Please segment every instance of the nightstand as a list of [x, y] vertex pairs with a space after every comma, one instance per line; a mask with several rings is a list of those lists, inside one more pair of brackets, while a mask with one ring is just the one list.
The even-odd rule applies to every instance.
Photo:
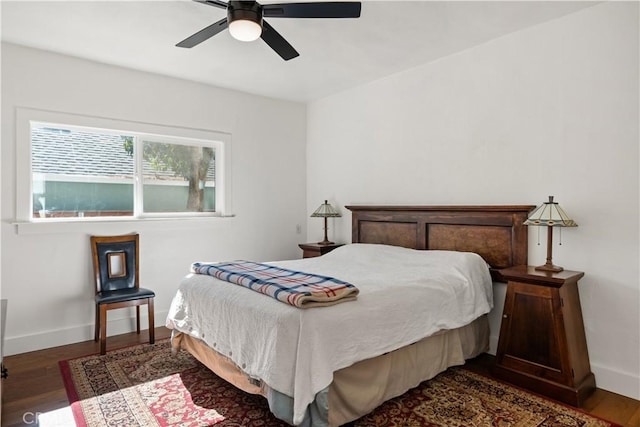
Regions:
[[532, 266], [519, 266], [499, 271], [508, 282], [495, 365], [493, 371], [496, 377], [574, 406], [581, 406], [585, 399], [595, 388], [595, 377], [591, 371], [577, 284], [585, 273], [565, 270], [557, 273], [538, 271]]
[[317, 243], [303, 243], [298, 245], [303, 251], [303, 258], [308, 258], [320, 256], [325, 254], [329, 252], [338, 247], [342, 246], [344, 244], [340, 244], [334, 243], [325, 245]]

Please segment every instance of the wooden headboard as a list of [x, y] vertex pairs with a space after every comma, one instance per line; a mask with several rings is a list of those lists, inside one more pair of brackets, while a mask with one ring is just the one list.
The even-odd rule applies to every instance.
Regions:
[[346, 206], [352, 213], [352, 242], [385, 244], [423, 250], [452, 250], [479, 253], [490, 266], [493, 279], [497, 281], [503, 281], [498, 270], [511, 266], [527, 264], [528, 248], [528, 237], [527, 228], [523, 224], [528, 214], [536, 206], [530, 205], [501, 206], [359, 206]]

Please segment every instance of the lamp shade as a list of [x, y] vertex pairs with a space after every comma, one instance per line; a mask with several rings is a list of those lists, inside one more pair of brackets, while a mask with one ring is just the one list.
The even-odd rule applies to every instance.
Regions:
[[323, 218], [332, 217], [341, 217], [341, 214], [337, 211], [329, 204], [327, 200], [325, 200], [324, 203], [319, 206], [311, 215], [311, 217], [325, 217]]
[[549, 196], [549, 201], [545, 202], [530, 213], [527, 219], [524, 223], [526, 225], [560, 227], [576, 227], [577, 223], [568, 216], [564, 210], [560, 207], [558, 203], [553, 201], [554, 196]]
[[233, 37], [238, 40], [248, 42], [253, 41], [257, 39], [261, 36], [262, 30], [260, 24], [251, 20], [242, 19], [240, 20], [235, 20], [229, 24], [229, 31], [232, 36]]

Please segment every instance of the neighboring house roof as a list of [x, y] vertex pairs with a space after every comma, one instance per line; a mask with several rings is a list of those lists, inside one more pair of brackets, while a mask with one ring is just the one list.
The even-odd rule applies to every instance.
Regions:
[[[33, 127], [31, 131], [32, 157], [32, 173], [75, 176], [113, 178], [132, 178], [134, 167], [133, 157], [127, 153], [124, 147], [124, 139], [118, 135], [106, 134], [48, 127]], [[184, 180], [171, 170], [161, 171], [154, 170], [147, 161], [143, 159], [143, 171], [145, 177], [153, 177], [166, 180]], [[214, 181], [214, 162], [211, 162], [207, 175], [207, 181]]]

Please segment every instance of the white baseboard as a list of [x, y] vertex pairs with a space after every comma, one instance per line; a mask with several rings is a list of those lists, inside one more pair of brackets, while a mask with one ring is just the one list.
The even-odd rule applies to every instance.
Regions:
[[[4, 356], [8, 356], [70, 344], [86, 341], [93, 340], [94, 336], [94, 323], [69, 328], [47, 331], [35, 334], [15, 337], [5, 337], [4, 350]], [[107, 325], [107, 336], [112, 336], [135, 331], [135, 314], [132, 317], [112, 320], [108, 320]], [[165, 311], [160, 312], [156, 311], [154, 315], [156, 327], [164, 325], [164, 320], [169, 312]], [[146, 314], [146, 310], [141, 310], [141, 328], [144, 332], [148, 327], [148, 320]]]
[[626, 396], [640, 401], [640, 375], [628, 372], [624, 372], [592, 362], [591, 365], [592, 372], [594, 373], [596, 381], [596, 386], [601, 389]]

